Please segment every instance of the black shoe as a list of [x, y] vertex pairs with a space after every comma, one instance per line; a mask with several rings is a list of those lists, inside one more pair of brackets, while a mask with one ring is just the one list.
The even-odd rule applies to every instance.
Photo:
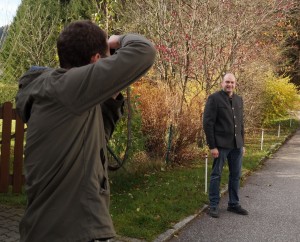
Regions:
[[242, 215], [248, 215], [248, 211], [244, 209], [239, 205], [235, 206], [228, 206], [227, 211]]
[[219, 218], [219, 211], [218, 207], [210, 207], [209, 211], [209, 215], [214, 218]]

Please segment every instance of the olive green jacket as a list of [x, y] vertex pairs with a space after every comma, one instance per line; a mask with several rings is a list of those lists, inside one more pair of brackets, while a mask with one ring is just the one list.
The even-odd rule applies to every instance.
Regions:
[[[104, 123], [111, 127], [106, 127], [106, 136], [111, 135], [121, 104], [116, 100], [110, 100], [110, 97], [119, 92], [146, 73], [153, 64], [155, 57], [155, 50], [151, 42], [138, 35], [129, 34], [124, 36], [120, 39], [121, 47], [114, 55], [100, 60], [95, 63], [70, 69], [46, 69], [30, 71], [19, 80], [19, 90], [16, 97], [16, 104], [18, 113], [27, 124], [27, 130], [24, 163], [28, 204], [23, 218], [20, 224], [21, 242], [85, 242], [98, 238], [111, 238], [115, 235], [109, 211], [109, 199], [110, 195], [107, 168], [107, 157], [105, 131]], [[102, 109], [106, 105], [104, 119], [103, 121]]]

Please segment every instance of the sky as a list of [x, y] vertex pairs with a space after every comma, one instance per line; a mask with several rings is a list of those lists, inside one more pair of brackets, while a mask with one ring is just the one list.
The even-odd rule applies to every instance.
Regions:
[[16, 13], [16, 11], [22, 0], [0, 0], [0, 27], [11, 23]]

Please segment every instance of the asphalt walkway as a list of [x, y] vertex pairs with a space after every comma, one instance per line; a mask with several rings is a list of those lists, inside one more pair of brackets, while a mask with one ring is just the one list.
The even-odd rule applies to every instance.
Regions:
[[258, 242], [300, 242], [300, 130], [298, 130], [295, 135], [282, 146], [271, 158], [266, 161], [261, 169], [249, 176], [240, 191], [240, 201], [243, 207], [249, 211], [249, 216], [244, 216], [235, 214], [226, 211], [228, 198], [228, 194], [224, 195], [221, 200], [220, 205], [220, 218], [212, 218], [206, 213], [202, 213], [189, 223], [169, 240], [171, 242], [177, 242], [181, 241], [188, 242]]
[[[227, 194], [222, 197], [220, 204], [220, 218], [211, 218], [204, 212], [197, 216], [192, 216], [188, 219], [189, 223], [178, 223], [186, 225], [183, 227], [178, 226], [178, 232], [168, 241], [173, 242], [230, 242], [300, 242], [300, 130], [298, 130], [295, 135], [280, 148], [273, 157], [267, 160], [262, 168], [248, 177], [244, 185], [240, 190], [240, 198], [242, 206], [246, 208], [249, 212], [248, 216], [237, 215], [226, 211], [228, 196]], [[23, 213], [23, 210], [0, 205], [0, 242], [19, 242], [18, 224]], [[154, 241], [165, 241], [168, 236], [168, 232]], [[125, 241], [137, 241], [139, 240], [129, 239]], [[174, 229], [170, 232], [174, 233]]]

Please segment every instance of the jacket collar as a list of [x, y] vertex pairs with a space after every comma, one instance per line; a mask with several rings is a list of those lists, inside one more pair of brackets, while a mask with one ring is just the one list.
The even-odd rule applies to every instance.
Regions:
[[[228, 94], [223, 90], [220, 91], [220, 92], [222, 95], [227, 97], [230, 98]], [[235, 93], [233, 93], [232, 98], [235, 96]]]

